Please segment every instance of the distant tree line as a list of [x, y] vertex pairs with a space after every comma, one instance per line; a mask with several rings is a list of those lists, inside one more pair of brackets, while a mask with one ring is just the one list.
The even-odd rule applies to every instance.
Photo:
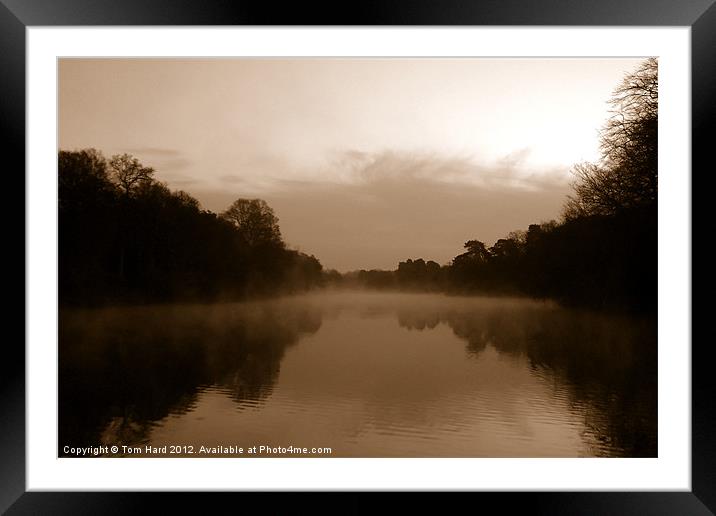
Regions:
[[94, 148], [75, 151], [60, 151], [58, 158], [59, 273], [59, 298], [61, 303], [91, 303], [137, 301], [239, 299], [248, 296], [307, 289], [320, 284], [323, 278], [321, 264], [315, 257], [287, 248], [281, 237], [278, 221], [273, 211], [264, 201], [256, 199], [238, 199], [224, 213], [218, 214], [201, 209], [198, 201], [184, 191], [173, 191], [154, 178], [154, 170], [128, 154], [116, 155], [108, 159]]
[[601, 160], [596, 163], [581, 163], [574, 166], [574, 194], [566, 201], [562, 220], [530, 225], [526, 231], [518, 231], [498, 240], [490, 247], [476, 239], [465, 242], [465, 251], [444, 266], [419, 258], [400, 262], [394, 271], [362, 270], [331, 278], [332, 282], [376, 288], [401, 288], [465, 293], [518, 294], [555, 299], [567, 304], [612, 309], [654, 312], [657, 305], [657, 182], [658, 64], [656, 59], [647, 59], [616, 88], [610, 101], [612, 108], [611, 115], [601, 133]]

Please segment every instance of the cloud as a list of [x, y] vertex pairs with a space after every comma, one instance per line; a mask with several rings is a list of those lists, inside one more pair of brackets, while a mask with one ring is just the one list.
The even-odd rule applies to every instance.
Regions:
[[524, 163], [529, 156], [532, 152], [532, 149], [529, 147], [523, 147], [504, 156], [498, 160], [498, 163], [508, 168], [513, 168], [519, 166]]
[[477, 186], [488, 189], [511, 188], [534, 190], [543, 190], [564, 185], [567, 171], [563, 167], [532, 169], [526, 165], [527, 159], [531, 152], [531, 148], [522, 148], [491, 163], [482, 162], [470, 155], [449, 155], [427, 152], [409, 152], [389, 150], [373, 153], [351, 150], [335, 153], [323, 171], [323, 181], [320, 174], [316, 174], [316, 182], [341, 182], [352, 184], [381, 184], [415, 182]]
[[[277, 213], [284, 237], [290, 245], [316, 255], [325, 266], [345, 270], [364, 268], [392, 269], [402, 260], [421, 257], [445, 263], [461, 251], [464, 241], [475, 238], [490, 244], [516, 229], [526, 229], [529, 224], [557, 218], [569, 189], [567, 180], [560, 174], [532, 173], [521, 169], [519, 155], [510, 156], [491, 167], [478, 165], [469, 157], [447, 157], [424, 153], [381, 152], [377, 153], [348, 151], [334, 157], [334, 168], [327, 168], [323, 177], [319, 174], [311, 180], [278, 179], [260, 194]], [[200, 192], [197, 196], [208, 209], [220, 211], [240, 196], [254, 195], [239, 182], [235, 193], [229, 189]]]
[[[498, 159], [491, 163], [481, 161], [474, 156], [423, 151], [412, 152], [392, 149], [374, 152], [351, 149], [329, 152], [324, 159], [310, 165], [293, 164], [282, 155], [263, 155], [260, 160], [236, 160], [232, 166], [220, 171], [216, 167], [208, 166], [216, 173], [205, 175], [207, 187], [242, 195], [267, 196], [272, 194], [307, 189], [313, 190], [334, 188], [338, 185], [382, 185], [387, 188], [409, 182], [417, 182], [436, 185], [450, 184], [494, 190], [506, 188], [541, 191], [566, 184], [567, 172], [565, 168], [530, 168], [525, 159], [532, 150], [525, 148]], [[158, 162], [156, 168], [160, 170], [184, 167], [187, 163]]]

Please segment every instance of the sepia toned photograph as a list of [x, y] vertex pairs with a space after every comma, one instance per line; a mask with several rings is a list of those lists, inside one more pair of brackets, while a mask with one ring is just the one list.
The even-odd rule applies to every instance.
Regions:
[[186, 458], [657, 457], [657, 210], [658, 58], [58, 58], [58, 458]]

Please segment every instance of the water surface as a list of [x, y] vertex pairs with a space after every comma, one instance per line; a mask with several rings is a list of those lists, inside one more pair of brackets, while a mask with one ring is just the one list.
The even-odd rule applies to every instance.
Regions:
[[200, 447], [232, 446], [247, 448], [254, 446], [312, 448], [331, 448], [330, 453], [299, 455], [343, 457], [527, 457], [656, 456], [656, 321], [566, 309], [552, 304], [520, 299], [358, 292], [332, 292], [245, 303], [202, 305], [169, 305], [60, 311], [59, 456], [67, 455], [63, 446], [193, 446], [194, 456]]

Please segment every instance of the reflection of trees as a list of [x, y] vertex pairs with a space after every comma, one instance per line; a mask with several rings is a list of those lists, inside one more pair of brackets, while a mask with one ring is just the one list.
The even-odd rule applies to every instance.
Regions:
[[320, 313], [308, 307], [254, 303], [241, 305], [120, 308], [102, 310], [68, 311], [60, 313], [59, 356], [59, 385], [60, 445], [85, 446], [99, 442], [139, 442], [146, 437], [152, 423], [171, 413], [185, 412], [195, 404], [198, 389], [202, 386], [216, 385], [229, 392], [234, 400], [259, 402], [271, 393], [285, 349], [296, 342], [302, 334], [316, 332], [321, 324]]
[[307, 308], [293, 307], [287, 310], [270, 309], [251, 314], [243, 314], [242, 325], [233, 327], [233, 335], [208, 344], [207, 363], [213, 382], [230, 390], [233, 398], [238, 402], [247, 400], [257, 402], [270, 395], [279, 373], [280, 365], [286, 347], [297, 342], [301, 334], [314, 333], [321, 327], [321, 313]]
[[424, 330], [425, 328], [432, 329], [436, 327], [441, 322], [440, 313], [436, 311], [421, 312], [409, 309], [400, 308], [397, 314], [400, 326], [410, 329]]
[[433, 328], [436, 319], [448, 325], [457, 336], [467, 341], [467, 352], [477, 356], [489, 345], [502, 354], [525, 357], [534, 371], [551, 376], [558, 385], [567, 387], [572, 408], [583, 417], [587, 431], [595, 442], [595, 452], [631, 456], [657, 456], [657, 410], [656, 325], [653, 319], [637, 319], [619, 316], [526, 305], [520, 308], [442, 309], [424, 306], [409, 313], [404, 309], [399, 316], [399, 325], [411, 329]]

